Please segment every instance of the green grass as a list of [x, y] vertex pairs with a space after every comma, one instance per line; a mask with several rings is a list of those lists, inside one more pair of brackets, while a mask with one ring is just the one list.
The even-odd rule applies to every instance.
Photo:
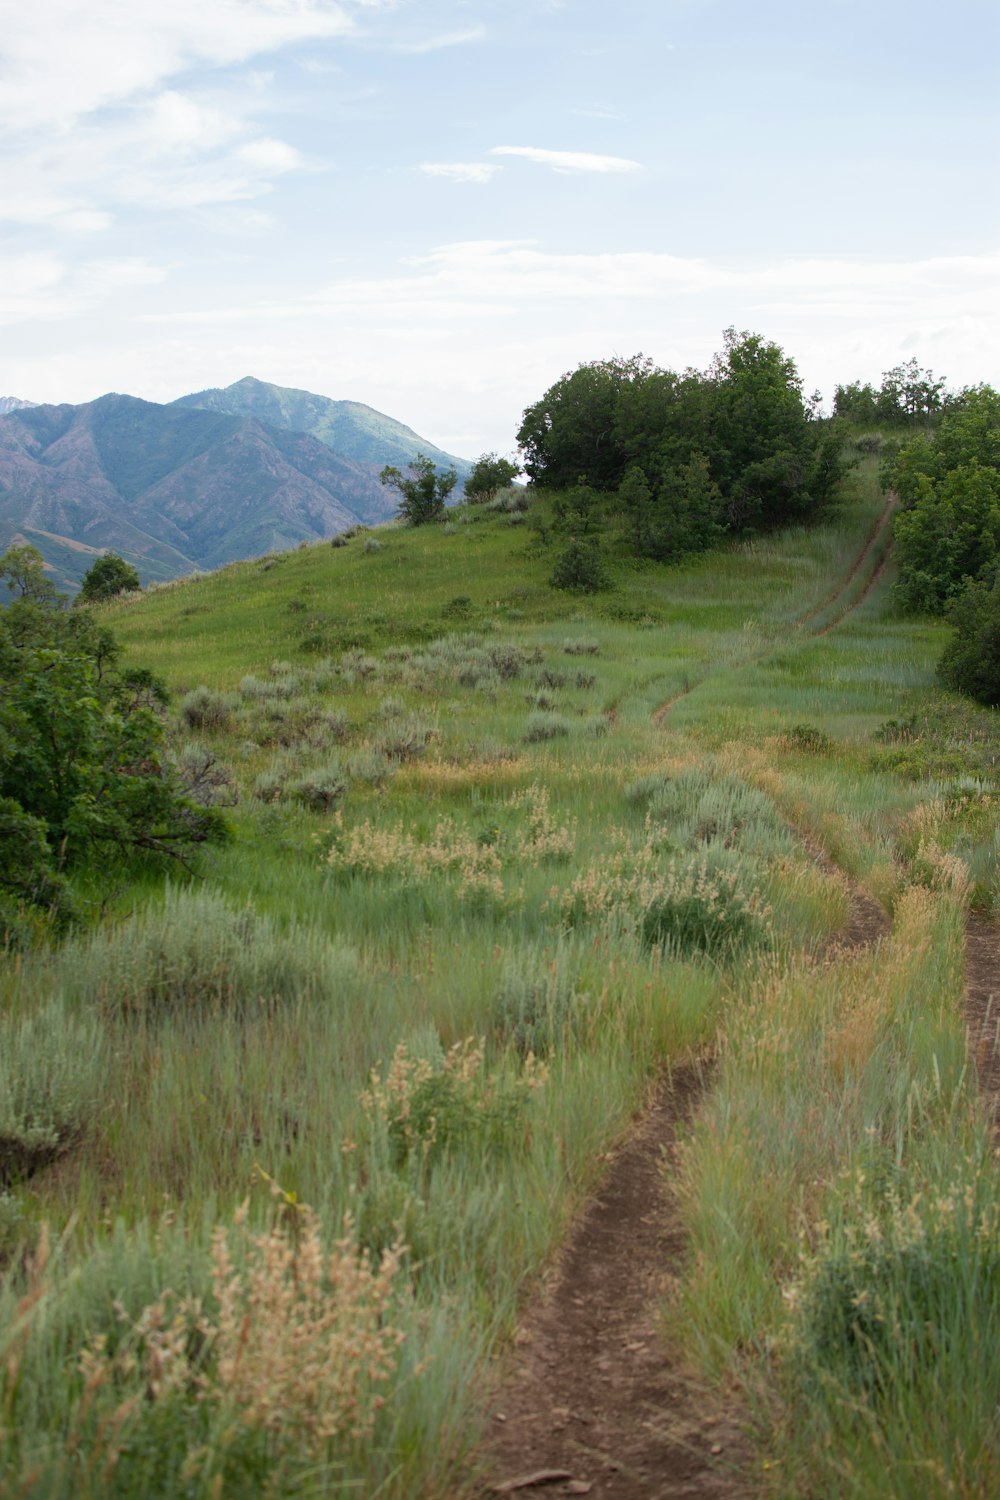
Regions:
[[[959, 902], [948, 852], [967, 857], [980, 905], [995, 899], [989, 714], [960, 719], [933, 679], [942, 630], [892, 615], [890, 576], [825, 636], [817, 607], [847, 572], [883, 507], [869, 471], [857, 473], [828, 524], [705, 555], [673, 569], [612, 559], [613, 588], [585, 600], [549, 588], [552, 555], [518, 517], [458, 512], [447, 528], [381, 528], [373, 550], [362, 537], [231, 567], [103, 610], [133, 660], [164, 674], [175, 692], [176, 741], [214, 758], [236, 837], [166, 889], [152, 877], [110, 897], [97, 930], [7, 966], [3, 995], [8, 1024], [64, 1013], [84, 1038], [65, 1148], [0, 1198], [0, 1250], [12, 1268], [0, 1313], [0, 1342], [20, 1374], [1, 1378], [0, 1486], [40, 1495], [278, 1492], [442, 1497], [463, 1494], [481, 1411], [474, 1390], [615, 1142], [667, 1066], [719, 1044], [721, 1068], [686, 1149], [685, 1206], [696, 1257], [670, 1317], [673, 1333], [712, 1375], [743, 1379], [760, 1415], [761, 1450], [788, 1492], [838, 1493], [821, 1453], [846, 1443], [875, 1495], [874, 1431], [902, 1450], [902, 1432], [874, 1409], [815, 1403], [817, 1335], [788, 1317], [785, 1288], [823, 1286], [860, 1211], [849, 1187], [866, 1162], [938, 1183], [993, 1180], [974, 1120], [955, 1009]], [[133, 1401], [155, 1344], [142, 1311], [189, 1290], [216, 1316], [209, 1242], [248, 1197], [248, 1233], [281, 1233], [310, 1204], [324, 1245], [343, 1235], [365, 1255], [407, 1241], [393, 1318], [403, 1340], [383, 1413], [361, 1439], [343, 1427], [319, 1441], [291, 1395], [285, 1424], [262, 1431], [181, 1399]], [[849, 909], [844, 878], [817, 863], [807, 835], [897, 913], [883, 967], [866, 957], [820, 962]], [[128, 1309], [135, 1369], [119, 1361], [88, 1395], [78, 1362], [88, 1338], [126, 1339], [112, 1305], [115, 1285]], [[817, 1458], [797, 1436], [803, 1402], [824, 1434]], [[30, 1267], [45, 1223], [60, 1242], [49, 1268]], [[60, 1049], [47, 1043], [33, 1073], [42, 1100]], [[985, 1420], [973, 1400], [940, 1439]], [[87, 1082], [98, 1064], [104, 1081], [95, 1105]]]

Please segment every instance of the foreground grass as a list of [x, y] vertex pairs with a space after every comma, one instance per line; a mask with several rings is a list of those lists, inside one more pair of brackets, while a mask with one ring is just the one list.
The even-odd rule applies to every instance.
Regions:
[[[236, 844], [208, 857], [198, 877], [121, 892], [103, 928], [6, 972], [0, 1095], [7, 1192], [0, 1198], [0, 1249], [12, 1267], [1, 1306], [0, 1462], [7, 1488], [30, 1495], [459, 1494], [477, 1429], [476, 1373], [511, 1329], [518, 1305], [662, 1068], [721, 1040], [721, 1074], [686, 1151], [686, 1209], [695, 1257], [672, 1318], [676, 1337], [713, 1373], [736, 1371], [754, 1394], [772, 1469], [792, 1493], [874, 1493], [877, 1451], [903, 1453], [903, 1376], [890, 1403], [837, 1364], [819, 1310], [840, 1261], [883, 1267], [856, 1246], [870, 1220], [892, 1244], [915, 1192], [995, 1191], [971, 1099], [956, 1008], [961, 852], [981, 905], [994, 899], [987, 730], [978, 721], [948, 743], [931, 672], [940, 632], [886, 617], [884, 588], [824, 638], [808, 619], [869, 532], [882, 500], [862, 476], [841, 517], [829, 525], [666, 569], [620, 567], [616, 590], [589, 602], [554, 593], [531, 529], [503, 515], [318, 548], [233, 568], [108, 611], [134, 658], [165, 674], [179, 695], [184, 747], [233, 806]], [[895, 911], [895, 930], [881, 958], [820, 959], [848, 912], [845, 879], [815, 864], [804, 831]], [[926, 1450], [926, 1463], [981, 1495], [991, 1459], [948, 1468], [947, 1441], [967, 1449], [984, 1416], [974, 1393]]]

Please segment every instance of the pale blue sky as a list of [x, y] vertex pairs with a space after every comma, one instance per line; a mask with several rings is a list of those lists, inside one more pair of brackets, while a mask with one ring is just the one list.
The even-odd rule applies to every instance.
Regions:
[[86, 400], [113, 388], [160, 400], [248, 375], [369, 402], [462, 454], [512, 447], [521, 409], [578, 361], [643, 351], [667, 366], [706, 365], [728, 324], [765, 333], [794, 356], [809, 388], [869, 377], [912, 355], [959, 383], [1000, 379], [1000, 238], [996, 203], [1000, 11], [996, 0], [955, 0], [948, 12], [919, 0], [829, 0], [824, 6], [722, 0], [198, 0], [33, 0], [5, 16], [0, 64], [0, 392], [38, 400]]

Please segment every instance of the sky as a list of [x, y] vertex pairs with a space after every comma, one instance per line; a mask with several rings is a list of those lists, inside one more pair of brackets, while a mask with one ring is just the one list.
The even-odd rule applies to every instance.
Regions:
[[10, 0], [0, 35], [0, 393], [43, 402], [85, 402], [113, 389], [160, 401], [248, 376], [371, 404], [459, 455], [513, 451], [522, 410], [579, 362], [644, 353], [666, 368], [707, 367], [729, 325], [763, 334], [795, 358], [807, 391], [868, 379], [913, 356], [957, 386], [1000, 379], [1000, 87], [1000, 5], [994, 0], [826, 0], [821, 4], [734, 0], [154, 0]]

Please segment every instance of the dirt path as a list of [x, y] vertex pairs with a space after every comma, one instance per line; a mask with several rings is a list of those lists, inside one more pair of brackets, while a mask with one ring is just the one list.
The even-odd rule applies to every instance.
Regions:
[[[845, 576], [811, 609], [791, 622], [790, 628], [797, 631], [807, 626], [821, 614], [844, 600], [843, 607], [823, 627], [808, 631], [807, 638], [819, 638], [827, 635], [861, 605], [873, 592], [883, 577], [892, 553], [893, 544], [890, 538], [883, 554], [858, 597], [852, 600], [847, 598], [850, 587], [877, 550], [891, 525], [892, 518], [898, 502], [895, 493], [890, 493], [882, 513]], [[653, 724], [660, 728], [673, 707], [697, 688], [705, 679], [699, 677], [656, 708], [651, 715]], [[745, 667], [757, 665], [771, 654], [774, 645], [770, 644], [740, 664]]]
[[996, 1133], [1000, 1133], [1000, 926], [978, 915], [970, 915], [966, 925], [965, 1012], [971, 1058], [976, 1068], [979, 1085]]
[[[612, 1158], [603, 1185], [582, 1211], [563, 1248], [545, 1296], [526, 1312], [510, 1369], [490, 1413], [490, 1433], [483, 1459], [490, 1478], [484, 1494], [589, 1495], [598, 1500], [746, 1500], [757, 1491], [749, 1476], [752, 1454], [738, 1403], [723, 1393], [708, 1390], [675, 1361], [660, 1332], [660, 1305], [672, 1280], [684, 1273], [686, 1239], [671, 1180], [679, 1133], [695, 1112], [711, 1069], [705, 1061], [680, 1067], [662, 1084], [653, 1104]], [[850, 920], [828, 949], [829, 955], [875, 943], [888, 931], [888, 918], [879, 904], [852, 885]], [[833, 868], [824, 850], [807, 839], [816, 861]]]
[[[799, 627], [805, 626], [843, 597], [876, 549], [889, 526], [898, 502], [895, 492], [890, 492], [883, 510], [846, 576], [842, 579], [805, 614], [799, 617], [794, 623]], [[838, 620], [846, 615], [857, 605], [852, 605], [843, 611]], [[874, 585], [871, 580], [862, 597], [866, 597]], [[832, 626], [828, 625], [818, 634], [824, 634]], [[884, 563], [877, 572], [884, 570]]]
[[686, 1243], [668, 1180], [679, 1127], [691, 1115], [703, 1088], [703, 1068], [693, 1064], [673, 1072], [633, 1134], [616, 1152], [598, 1194], [588, 1203], [565, 1244], [546, 1297], [526, 1314], [510, 1372], [491, 1413], [491, 1434], [485, 1461], [492, 1478], [484, 1493], [591, 1495], [594, 1500], [662, 1500], [684, 1497], [728, 1500], [752, 1494], [739, 1475], [750, 1453], [735, 1416], [718, 1408], [672, 1361], [660, 1334], [659, 1306], [670, 1279], [681, 1271]]

